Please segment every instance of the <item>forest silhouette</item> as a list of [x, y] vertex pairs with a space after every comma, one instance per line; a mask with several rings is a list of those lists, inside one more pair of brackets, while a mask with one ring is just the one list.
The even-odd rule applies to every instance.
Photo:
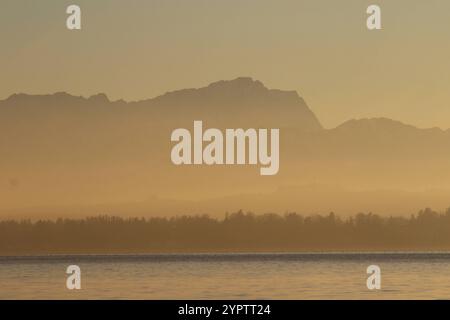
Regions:
[[406, 250], [422, 251], [435, 250], [450, 250], [450, 208], [441, 214], [428, 208], [408, 217], [383, 217], [370, 213], [366, 214], [362, 213], [345, 218], [338, 217], [333, 213], [324, 216], [318, 215], [303, 216], [296, 213], [255, 215], [241, 211], [226, 215], [224, 219], [216, 219], [205, 215], [164, 218], [124, 218], [112, 216], [101, 216], [78, 219], [0, 221], [0, 255], [40, 254], [125, 253], [178, 252], [242, 252], [345, 251], [383, 251]]

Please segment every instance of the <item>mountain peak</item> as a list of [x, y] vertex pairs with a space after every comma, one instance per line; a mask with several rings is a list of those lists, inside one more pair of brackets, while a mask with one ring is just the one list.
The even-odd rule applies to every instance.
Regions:
[[184, 89], [166, 92], [166, 93], [150, 100], [176, 99], [181, 98], [185, 99], [202, 97], [217, 98], [223, 101], [257, 99], [278, 99], [282, 102], [290, 101], [291, 102], [299, 102], [304, 103], [303, 99], [299, 96], [297, 92], [293, 90], [287, 91], [286, 90], [272, 89], [267, 88], [261, 81], [248, 77], [239, 77], [231, 80], [222, 80], [213, 82], [206, 86], [198, 88], [194, 88]]
[[424, 133], [439, 134], [447, 132], [441, 129], [436, 127], [423, 129], [395, 120], [389, 118], [381, 117], [376, 118], [369, 118], [355, 119], [349, 120], [340, 125], [333, 130], [344, 132], [374, 132], [386, 134], [393, 134], [401, 132], [408, 133], [420, 132]]
[[102, 93], [98, 93], [98, 94], [93, 95], [88, 98], [89, 101], [100, 103], [106, 103], [110, 102], [106, 94]]
[[243, 88], [247, 89], [268, 90], [261, 81], [257, 80], [252, 79], [254, 78], [248, 77], [239, 77], [232, 80], [222, 80], [214, 82], [208, 85], [208, 88], [218, 88], [222, 89], [226, 88], [235, 89], [243, 89]]
[[275, 126], [281, 128], [300, 128], [306, 131], [322, 130], [321, 124], [302, 98], [294, 91], [287, 91], [267, 88], [262, 82], [249, 77], [239, 77], [231, 80], [220, 80], [203, 87], [178, 90], [169, 92], [152, 99], [140, 101], [141, 106], [152, 104], [153, 109], [160, 107], [169, 108], [171, 113], [183, 114], [185, 118], [192, 116], [219, 120], [237, 126], [253, 126], [262, 127]]
[[345, 122], [338, 126], [336, 129], [349, 129], [366, 128], [375, 129], [399, 127], [405, 127], [414, 128], [413, 126], [405, 124], [399, 121], [383, 117], [378, 117], [374, 118], [370, 118], [352, 119]]

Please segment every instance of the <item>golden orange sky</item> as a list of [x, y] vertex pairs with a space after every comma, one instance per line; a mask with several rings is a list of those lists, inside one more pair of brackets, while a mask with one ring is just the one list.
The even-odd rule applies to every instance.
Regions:
[[[442, 128], [450, 128], [450, 65], [447, 60], [450, 55], [450, 2], [446, 0], [414, 0], [376, 1], [382, 8], [382, 31], [368, 31], [366, 27], [366, 8], [374, 1], [358, 0], [333, 1], [313, 0], [231, 0], [224, 1], [196, 0], [182, 1], [168, 0], [48, 1], [2, 0], [0, 4], [0, 85], [0, 100], [15, 92], [38, 93], [51, 93], [63, 90], [83, 97], [103, 91], [112, 99], [138, 100], [152, 97], [176, 89], [203, 86], [217, 80], [248, 76], [261, 80], [269, 87], [299, 91], [325, 127], [333, 127], [350, 118], [384, 116], [422, 127], [438, 126]], [[66, 7], [75, 3], [82, 8], [82, 31], [68, 31], [65, 27]]]

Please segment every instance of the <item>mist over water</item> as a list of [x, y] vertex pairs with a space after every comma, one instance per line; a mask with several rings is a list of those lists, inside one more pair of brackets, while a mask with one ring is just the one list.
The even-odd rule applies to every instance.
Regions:
[[[141, 255], [103, 255], [19, 257], [0, 257], [0, 299], [406, 299], [446, 299], [450, 298], [450, 253], [317, 253], [286, 254], [163, 254]], [[380, 265], [382, 277], [382, 291], [369, 291], [366, 286], [366, 267], [372, 264]], [[66, 290], [66, 267], [72, 264], [80, 265], [82, 290]]]

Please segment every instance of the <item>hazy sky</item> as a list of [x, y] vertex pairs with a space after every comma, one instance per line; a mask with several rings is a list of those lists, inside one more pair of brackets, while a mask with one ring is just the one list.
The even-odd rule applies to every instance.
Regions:
[[[345, 0], [341, 1], [305, 0], [102, 0], [0, 0], [0, 100], [15, 92], [38, 93], [50, 93], [61, 91], [87, 96], [103, 91], [112, 99], [138, 100], [155, 96], [171, 90], [192, 87], [200, 87], [217, 80], [248, 76], [261, 80], [267, 87], [298, 91], [326, 127], [333, 127], [350, 118], [385, 116], [423, 127], [434, 126], [450, 128], [450, 0], [403, 0], [387, 1]], [[70, 31], [65, 28], [66, 8], [70, 4], [79, 4], [82, 9], [82, 31]], [[374, 3], [381, 5], [383, 31], [368, 31], [366, 27], [366, 7]]]

